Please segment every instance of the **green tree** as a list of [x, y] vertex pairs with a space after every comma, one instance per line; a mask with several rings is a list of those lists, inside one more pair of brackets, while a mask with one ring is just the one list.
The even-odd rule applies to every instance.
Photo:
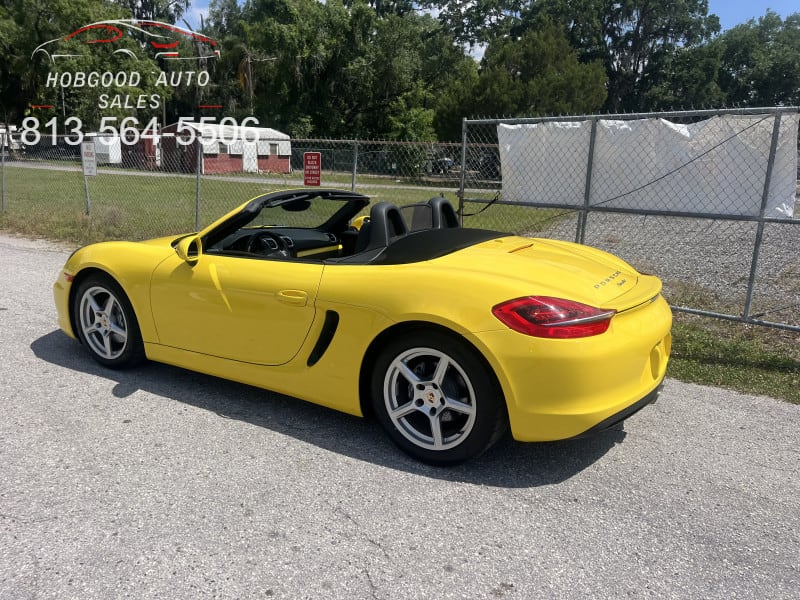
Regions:
[[[18, 124], [27, 116], [36, 116], [41, 124], [55, 116], [61, 132], [68, 117], [78, 117], [82, 122], [84, 134], [98, 127], [103, 117], [117, 117], [116, 127], [124, 117], [135, 117], [142, 126], [153, 117], [160, 117], [175, 91], [171, 86], [157, 86], [158, 75], [163, 68], [170, 70], [187, 66], [160, 64], [147, 54], [148, 46], [130, 36], [123, 36], [113, 44], [87, 43], [87, 39], [67, 38], [69, 34], [86, 25], [105, 20], [131, 18], [129, 11], [116, 3], [96, 0], [0, 0], [0, 99], [3, 120]], [[92, 74], [127, 74], [125, 86], [79, 85], [74, 78], [76, 74]], [[60, 52], [69, 49], [77, 56], [52, 58], [52, 49]], [[101, 30], [87, 30], [83, 34], [103, 36]], [[124, 48], [131, 51], [131, 57], [114, 52]], [[47, 53], [34, 51], [46, 42]], [[63, 74], [72, 75], [72, 82], [60, 79]], [[55, 108], [30, 108], [43, 105]]]
[[[368, 0], [369, 6], [373, 8], [378, 17], [382, 17], [390, 15], [402, 16], [410, 13], [415, 10], [415, 3], [411, 0]], [[357, 3], [357, 1], [349, 0], [345, 0], [343, 4], [347, 7], [351, 7]]]
[[430, 139], [435, 136], [434, 121], [439, 99], [438, 93], [455, 75], [458, 65], [470, 60], [432, 16], [399, 10], [380, 12], [363, 0], [347, 3], [337, 0], [321, 3], [315, 0], [253, 0], [240, 8], [231, 0], [216, 0], [211, 7], [206, 34], [223, 39], [223, 56], [215, 68], [214, 79], [227, 107], [248, 107], [262, 124], [278, 128], [295, 135], [405, 139]]
[[318, 135], [358, 134], [361, 114], [372, 97], [361, 93], [364, 85], [370, 81], [373, 66], [364, 56], [375, 26], [374, 11], [362, 2], [348, 11], [340, 2], [319, 3], [314, 0], [261, 0], [245, 7], [244, 39], [252, 50], [272, 59], [259, 65], [259, 76], [253, 79], [256, 116], [261, 120], [292, 132], [297, 125], [305, 129], [310, 119]]
[[537, 17], [545, 16], [564, 27], [573, 47], [578, 49], [584, 62], [602, 61], [608, 77], [608, 95], [604, 108], [612, 112], [643, 110], [646, 105], [650, 87], [659, 83], [658, 71], [668, 62], [671, 55], [679, 50], [696, 47], [711, 39], [720, 30], [719, 19], [714, 15], [708, 15], [708, 0], [678, 0], [667, 2], [660, 0], [539, 0], [523, 13], [522, 29], [537, 24]]
[[112, 0], [126, 11], [132, 18], [146, 20], [153, 20], [171, 23], [176, 23], [190, 5], [190, 0]]
[[544, 24], [538, 28], [529, 30], [517, 38], [503, 37], [491, 42], [486, 51], [474, 97], [473, 111], [481, 111], [487, 115], [523, 116], [585, 113], [597, 110], [602, 106], [606, 95], [606, 78], [602, 64], [598, 61], [590, 63], [580, 63], [577, 52], [569, 44], [561, 29], [551, 24]]
[[462, 141], [462, 118], [484, 114], [475, 103], [475, 96], [479, 79], [479, 64], [469, 56], [462, 56], [460, 60], [454, 61], [447, 77], [442, 77], [433, 90], [433, 99], [434, 113], [433, 124], [439, 140], [454, 141]]
[[716, 41], [721, 47], [721, 67], [719, 77], [720, 86], [726, 95], [729, 104], [739, 106], [800, 105], [800, 13], [794, 13], [783, 20], [774, 12], [768, 11], [759, 21], [751, 20], [724, 32]]
[[640, 102], [640, 110], [649, 111], [674, 110], [686, 110], [727, 106], [727, 97], [720, 85], [720, 73], [722, 46], [715, 41], [698, 46], [689, 48], [678, 48], [674, 51], [661, 57], [657, 68], [648, 69], [645, 91]]
[[537, 0], [531, 0], [527, 3], [523, 0], [477, 0], [470, 2], [465, 2], [458, 0], [423, 0], [419, 6], [435, 11], [442, 26], [459, 43], [473, 48], [480, 44], [485, 44], [508, 33], [512, 27], [518, 25], [520, 21], [520, 15], [524, 7], [534, 5]]
[[123, 18], [125, 14], [120, 8], [108, 5], [101, 0], [0, 0], [0, 82], [0, 99], [5, 120], [19, 123], [30, 111], [30, 104], [58, 104], [63, 112], [64, 106], [55, 88], [46, 89], [47, 74], [55, 68], [46, 55], [39, 53], [34, 56], [34, 50], [43, 43], [63, 37], [80, 26], [105, 19]]

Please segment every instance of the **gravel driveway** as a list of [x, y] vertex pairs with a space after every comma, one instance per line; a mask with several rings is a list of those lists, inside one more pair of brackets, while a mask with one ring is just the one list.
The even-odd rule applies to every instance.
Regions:
[[505, 440], [480, 459], [453, 469], [434, 469], [404, 458], [374, 424], [268, 392], [156, 364], [121, 373], [99, 368], [77, 344], [56, 330], [50, 286], [69, 251], [53, 245], [0, 236], [0, 396], [0, 598], [20, 600], [31, 598], [348, 598], [797, 598], [800, 582], [800, 406], [669, 380], [661, 399], [626, 422], [623, 428], [578, 441], [524, 445]]

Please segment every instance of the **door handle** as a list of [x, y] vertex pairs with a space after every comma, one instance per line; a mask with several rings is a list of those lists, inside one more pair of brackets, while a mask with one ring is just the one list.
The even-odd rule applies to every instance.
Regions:
[[305, 291], [299, 290], [282, 290], [277, 293], [278, 300], [286, 304], [294, 306], [306, 306], [308, 299], [308, 295]]

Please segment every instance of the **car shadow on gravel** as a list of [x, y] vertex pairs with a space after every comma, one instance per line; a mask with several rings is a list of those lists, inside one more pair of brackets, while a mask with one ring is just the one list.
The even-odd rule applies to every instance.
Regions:
[[56, 366], [104, 378], [115, 383], [112, 394], [119, 399], [142, 391], [215, 413], [222, 418], [239, 420], [283, 434], [332, 452], [359, 460], [431, 478], [500, 487], [517, 488], [550, 485], [569, 479], [593, 464], [627, 436], [622, 426], [584, 438], [559, 442], [526, 444], [515, 442], [508, 434], [483, 456], [458, 466], [446, 468], [432, 467], [409, 458], [393, 445], [375, 419], [362, 419], [276, 393], [162, 364], [147, 363], [137, 369], [116, 371], [97, 365], [83, 347], [59, 331], [54, 331], [34, 341], [30, 346], [35, 356]]

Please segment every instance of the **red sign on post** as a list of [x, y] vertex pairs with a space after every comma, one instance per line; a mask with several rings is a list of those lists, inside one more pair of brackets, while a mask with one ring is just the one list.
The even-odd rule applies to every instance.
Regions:
[[321, 186], [321, 152], [305, 152], [303, 156], [304, 184], [306, 186]]

